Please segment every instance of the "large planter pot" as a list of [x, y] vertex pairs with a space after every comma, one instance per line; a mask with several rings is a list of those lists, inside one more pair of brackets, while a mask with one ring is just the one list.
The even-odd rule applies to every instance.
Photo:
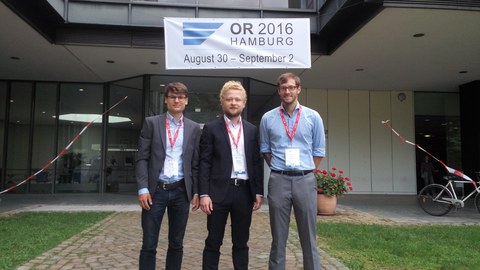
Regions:
[[317, 199], [317, 215], [335, 215], [336, 212], [337, 198], [336, 196], [329, 196], [322, 194], [318, 194]]

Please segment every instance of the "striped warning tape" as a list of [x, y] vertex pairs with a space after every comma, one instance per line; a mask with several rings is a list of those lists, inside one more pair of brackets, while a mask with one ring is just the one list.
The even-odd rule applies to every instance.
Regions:
[[43, 171], [47, 169], [53, 165], [57, 159], [58, 159], [64, 155], [75, 141], [98, 119], [102, 117], [129, 97], [127, 96], [126, 96], [112, 106], [107, 110], [87, 124], [83, 128], [71, 141], [55, 158], [45, 165], [38, 171], [28, 177], [22, 181], [14, 185], [9, 187], [2, 191], [0, 191], [0, 195], [12, 190], [24, 184], [36, 176]]
[[477, 186], [476, 182], [462, 172], [454, 169], [448, 166], [442, 161], [437, 158], [417, 144], [407, 140], [402, 136], [394, 129], [390, 123], [390, 120], [385, 120], [380, 122], [389, 128], [390, 128], [393, 133], [403, 142], [414, 146], [427, 154], [444, 166], [447, 171], [451, 174], [453, 174], [467, 180], [471, 181], [475, 188], [477, 188]]

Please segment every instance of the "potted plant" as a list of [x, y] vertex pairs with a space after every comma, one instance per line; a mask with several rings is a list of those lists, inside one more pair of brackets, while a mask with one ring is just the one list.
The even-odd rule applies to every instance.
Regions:
[[319, 215], [332, 215], [336, 213], [336, 205], [338, 196], [342, 196], [348, 192], [352, 190], [351, 182], [349, 177], [345, 177], [342, 170], [338, 170], [333, 166], [330, 171], [324, 170], [315, 170], [315, 175], [317, 182], [317, 207]]

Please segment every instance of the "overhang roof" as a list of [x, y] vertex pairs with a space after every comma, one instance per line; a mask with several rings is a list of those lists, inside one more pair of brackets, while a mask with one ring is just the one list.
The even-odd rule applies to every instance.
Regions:
[[[312, 69], [292, 70], [301, 76], [303, 88], [371, 90], [402, 90], [456, 92], [459, 85], [480, 79], [480, 11], [476, 9], [450, 9], [420, 6], [398, 7], [385, 1], [383, 7], [375, 11], [373, 18], [366, 18], [341, 39], [330, 45], [331, 50], [326, 53], [312, 53]], [[0, 32], [2, 36], [0, 44], [0, 79], [87, 82], [105, 82], [145, 74], [212, 76], [244, 76], [272, 83], [283, 70], [205, 70], [178, 71], [165, 70], [164, 50], [155, 46], [137, 46], [89, 45], [68, 41], [65, 34], [63, 42], [59, 42], [62, 37], [62, 31], [49, 33], [42, 23], [37, 23], [37, 30], [2, 2], [0, 6]], [[335, 27], [319, 28], [321, 35], [335, 33]], [[142, 33], [136, 29], [106, 27], [112, 31], [127, 31]], [[147, 35], [161, 30], [148, 28]], [[49, 17], [51, 21], [44, 24], [56, 23], [58, 18]], [[83, 30], [89, 28], [77, 24], [75, 28]], [[414, 38], [417, 33], [424, 33], [423, 37]], [[48, 39], [49, 35], [54, 37], [53, 43]], [[111, 59], [115, 63], [106, 63]]]

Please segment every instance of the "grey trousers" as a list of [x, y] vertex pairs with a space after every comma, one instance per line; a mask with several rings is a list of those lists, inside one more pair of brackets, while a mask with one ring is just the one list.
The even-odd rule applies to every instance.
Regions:
[[317, 208], [317, 193], [316, 180], [312, 172], [304, 176], [289, 176], [271, 172], [268, 185], [268, 197], [270, 221], [272, 240], [269, 262], [269, 270], [284, 270], [286, 262], [286, 249], [292, 206], [293, 206], [294, 213], [303, 254], [303, 269], [308, 270], [320, 270], [320, 258], [317, 251], [316, 232]]

